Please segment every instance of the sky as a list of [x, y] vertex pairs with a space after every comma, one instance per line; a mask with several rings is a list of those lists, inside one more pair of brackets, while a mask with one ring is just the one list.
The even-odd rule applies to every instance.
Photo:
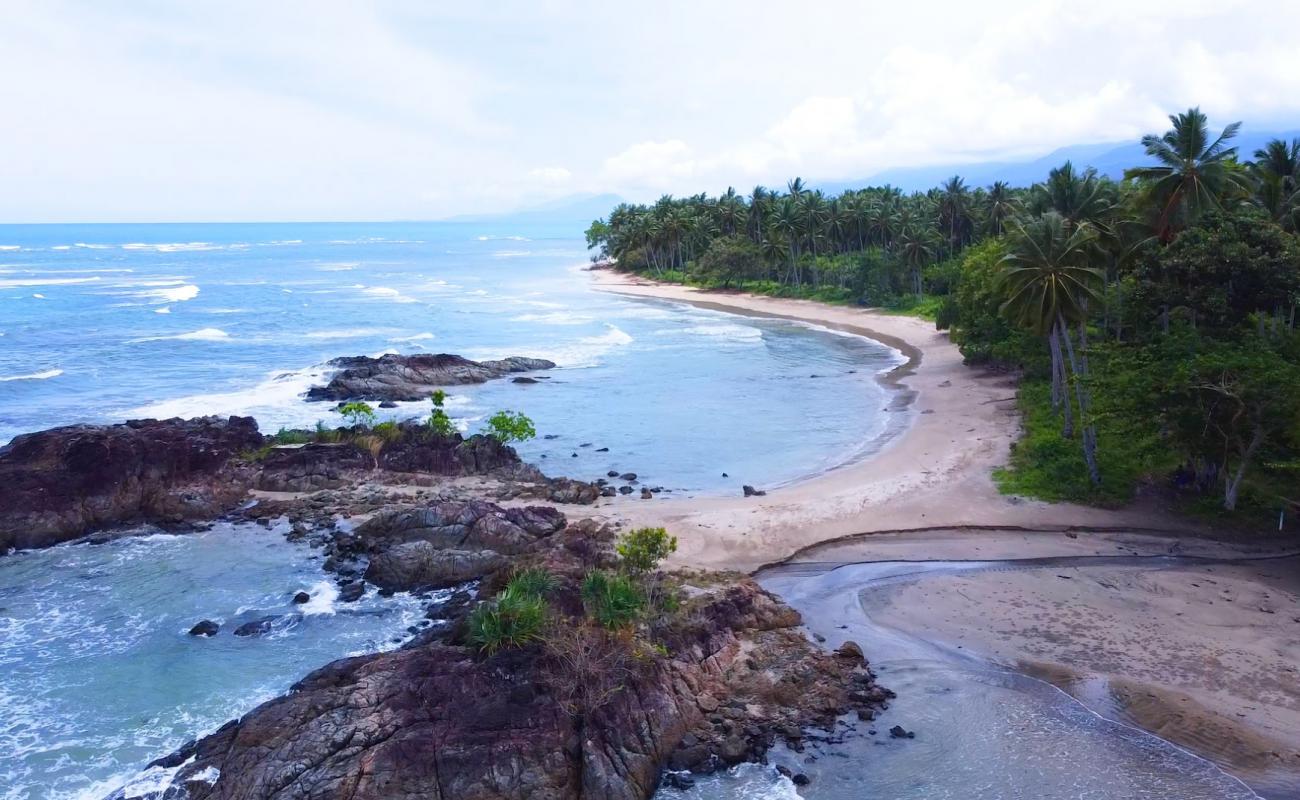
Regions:
[[1036, 156], [1065, 145], [1132, 139], [1167, 128], [1167, 114], [1199, 104], [1217, 124], [1240, 119], [1258, 130], [1300, 128], [1300, 2], [1251, 0], [1078, 0], [692, 2], [371, 2], [0, 0], [0, 222], [428, 219], [512, 209], [580, 193], [613, 192], [632, 199], [781, 185], [796, 174], [808, 180], [854, 179], [888, 168]]

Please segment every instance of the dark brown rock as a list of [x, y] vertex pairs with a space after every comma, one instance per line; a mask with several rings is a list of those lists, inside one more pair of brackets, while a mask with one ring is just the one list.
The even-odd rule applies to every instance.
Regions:
[[435, 389], [447, 386], [480, 383], [514, 373], [555, 368], [555, 363], [542, 359], [513, 357], [495, 361], [477, 362], [452, 354], [424, 354], [408, 355], [386, 354], [377, 358], [364, 356], [335, 359], [329, 363], [338, 369], [326, 386], [309, 389], [307, 400], [333, 400], [404, 401], [427, 400]]
[[151, 522], [169, 524], [180, 521], [211, 518], [230, 508], [244, 497], [252, 478], [235, 460], [239, 454], [259, 448], [263, 440], [253, 419], [246, 417], [204, 417], [191, 420], [140, 420], [109, 426], [78, 425], [21, 435], [0, 450], [0, 485], [5, 495], [0, 506], [0, 550], [49, 546], [85, 535], [94, 529], [131, 523]]

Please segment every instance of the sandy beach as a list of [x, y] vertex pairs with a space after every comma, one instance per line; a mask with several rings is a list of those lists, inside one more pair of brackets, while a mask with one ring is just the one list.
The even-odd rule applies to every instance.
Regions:
[[[679, 564], [747, 571], [784, 560], [828, 564], [874, 561], [1002, 561], [998, 569], [924, 577], [871, 589], [863, 595], [863, 608], [882, 623], [1048, 680], [1099, 713], [1151, 731], [1285, 797], [1299, 790], [1300, 732], [1300, 558], [1274, 558], [1300, 550], [1300, 543], [1264, 537], [1227, 541], [1148, 500], [1117, 511], [1001, 496], [990, 478], [1019, 434], [1012, 378], [965, 367], [955, 345], [927, 321], [869, 310], [655, 284], [609, 271], [592, 272], [600, 290], [700, 305], [726, 311], [797, 319], [867, 336], [899, 349], [909, 361], [884, 380], [897, 387], [911, 424], [876, 456], [773, 491], [766, 496], [620, 501], [605, 507], [608, 514], [632, 525], [664, 525], [679, 537]], [[1057, 568], [1034, 559], [1095, 559]], [[1208, 560], [1203, 563], [1143, 559], [1167, 556]]]
[[[687, 287], [657, 284], [612, 271], [592, 271], [597, 289], [634, 296], [682, 302], [735, 313], [795, 319], [866, 336], [901, 350], [908, 361], [884, 379], [901, 393], [892, 413], [910, 414], [910, 425], [872, 457], [794, 484], [771, 489], [766, 496], [628, 500], [606, 506], [609, 512], [634, 524], [667, 526], [680, 538], [676, 562], [688, 566], [750, 570], [786, 559], [802, 549], [836, 538], [900, 530], [1005, 528], [1163, 531], [1188, 530], [1189, 523], [1173, 523], [1161, 509], [1139, 504], [1120, 510], [1045, 503], [1000, 495], [991, 478], [992, 469], [1006, 462], [1010, 446], [1019, 436], [1014, 380], [1009, 375], [966, 367], [956, 346], [929, 321], [864, 309], [742, 294], [706, 293]], [[719, 470], [735, 468], [720, 455]]]

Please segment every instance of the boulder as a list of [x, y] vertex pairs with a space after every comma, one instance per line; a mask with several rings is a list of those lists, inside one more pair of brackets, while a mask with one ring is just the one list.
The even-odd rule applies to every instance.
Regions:
[[443, 588], [480, 578], [505, 566], [509, 562], [502, 554], [489, 550], [476, 551], [439, 548], [431, 542], [420, 540], [397, 545], [372, 558], [365, 574], [366, 580], [384, 589], [402, 591], [425, 587]]
[[447, 386], [481, 383], [513, 373], [555, 368], [554, 362], [542, 359], [514, 357], [493, 361], [476, 362], [453, 354], [420, 354], [410, 355], [386, 354], [377, 358], [365, 356], [339, 358], [328, 363], [337, 370], [326, 386], [310, 388], [306, 400], [366, 401], [406, 401], [427, 400], [436, 389]]
[[77, 425], [20, 435], [0, 449], [0, 485], [5, 499], [0, 504], [0, 550], [49, 546], [80, 537], [95, 529], [131, 523], [171, 523], [215, 517], [242, 501], [251, 482], [251, 472], [236, 460], [241, 453], [261, 448], [263, 440], [252, 417], [203, 417], [190, 420], [137, 420], [115, 425]]
[[238, 626], [233, 632], [236, 637], [255, 637], [263, 635], [270, 631], [276, 618], [273, 616], [265, 616], [260, 618], [246, 622]]
[[214, 621], [205, 619], [194, 625], [188, 632], [189, 636], [208, 637], [216, 635], [220, 629], [220, 625]]

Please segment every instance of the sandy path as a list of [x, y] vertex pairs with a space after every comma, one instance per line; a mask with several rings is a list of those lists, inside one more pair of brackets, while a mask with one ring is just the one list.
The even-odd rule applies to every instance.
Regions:
[[592, 271], [598, 289], [634, 296], [685, 302], [731, 312], [801, 320], [867, 336], [902, 350], [910, 361], [889, 378], [911, 401], [912, 424], [875, 456], [798, 483], [771, 490], [766, 497], [727, 497], [643, 500], [623, 498], [602, 505], [603, 512], [636, 525], [667, 526], [679, 539], [678, 563], [692, 566], [749, 570], [781, 560], [815, 543], [849, 535], [894, 530], [988, 526], [1057, 530], [1071, 527], [1163, 530], [1174, 527], [1158, 509], [1134, 508], [1118, 511], [1023, 500], [1000, 495], [990, 478], [992, 469], [1006, 462], [1010, 445], [1018, 437], [1019, 425], [1014, 405], [1015, 386], [1007, 376], [965, 367], [956, 346], [929, 322], [862, 309], [751, 295], [703, 293], [687, 287], [655, 284], [610, 271]]

